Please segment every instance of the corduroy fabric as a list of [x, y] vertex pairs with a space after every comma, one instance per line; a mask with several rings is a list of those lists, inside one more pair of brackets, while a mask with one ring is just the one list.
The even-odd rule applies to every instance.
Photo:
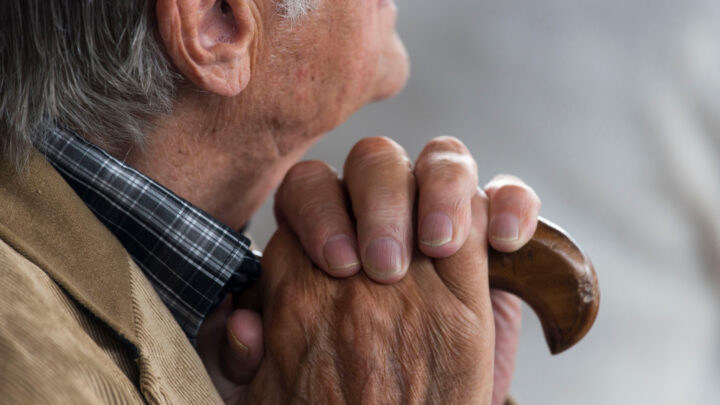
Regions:
[[127, 350], [106, 327], [76, 303], [44, 272], [10, 247], [0, 240], [0, 349], [1, 366], [0, 379], [1, 402], [12, 404], [73, 403], [143, 403], [142, 398], [134, 383], [137, 379], [138, 371]]
[[95, 217], [58, 174], [39, 154], [34, 153], [26, 176], [19, 176], [7, 162], [0, 162], [0, 251], [0, 398], [2, 404], [55, 403], [91, 404], [106, 403], [206, 404], [222, 402], [197, 355], [181, 329], [142, 273], [119, 243]]

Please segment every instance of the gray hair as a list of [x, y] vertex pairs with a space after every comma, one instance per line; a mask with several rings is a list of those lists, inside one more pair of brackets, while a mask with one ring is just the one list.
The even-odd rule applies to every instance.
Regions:
[[77, 0], [18, 0], [6, 2], [0, 17], [0, 135], [0, 142], [5, 158], [13, 159], [18, 166], [23, 166], [33, 142], [46, 134], [49, 128], [60, 126], [88, 135], [101, 146], [110, 149], [129, 143], [141, 144], [153, 117], [171, 111], [176, 78], [155, 37], [154, 0], [93, 1]]
[[[0, 147], [4, 158], [13, 160], [19, 169], [26, 162], [31, 146], [54, 127], [64, 127], [89, 137], [100, 146], [112, 151], [129, 144], [142, 145], [154, 119], [159, 115], [171, 112], [179, 76], [171, 67], [156, 36], [155, 0], [5, 0], [0, 15]], [[289, 19], [298, 19], [314, 7], [317, 0], [278, 0], [278, 13]]]

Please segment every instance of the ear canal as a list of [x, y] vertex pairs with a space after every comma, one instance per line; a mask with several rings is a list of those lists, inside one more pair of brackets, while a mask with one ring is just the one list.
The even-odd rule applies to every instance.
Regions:
[[223, 0], [221, 3], [221, 10], [223, 14], [228, 15], [232, 13], [232, 9], [228, 3], [227, 1]]

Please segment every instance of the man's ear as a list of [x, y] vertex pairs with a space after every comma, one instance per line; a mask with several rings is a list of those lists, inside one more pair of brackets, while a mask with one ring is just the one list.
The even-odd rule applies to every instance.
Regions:
[[245, 89], [250, 79], [251, 45], [257, 26], [250, 8], [249, 0], [158, 0], [156, 9], [159, 31], [168, 54], [174, 64], [183, 75], [199, 88], [224, 96], [235, 96]]

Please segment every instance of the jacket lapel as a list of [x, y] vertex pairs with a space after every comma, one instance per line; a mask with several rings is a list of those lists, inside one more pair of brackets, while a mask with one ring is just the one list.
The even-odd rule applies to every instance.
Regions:
[[0, 238], [43, 270], [70, 295], [133, 346], [140, 374], [138, 387], [149, 403], [222, 403], [194, 349], [152, 287], [120, 243], [92, 213], [64, 180], [39, 152], [34, 151], [26, 172], [20, 175], [6, 160], [0, 160]]
[[4, 158], [0, 162], [0, 237], [15, 249], [48, 273], [55, 281], [79, 302], [124, 338], [137, 347], [134, 325], [134, 320], [129, 272], [129, 256], [122, 246], [84, 204], [49, 163], [38, 152], [33, 151], [28, 167], [21, 174]]

